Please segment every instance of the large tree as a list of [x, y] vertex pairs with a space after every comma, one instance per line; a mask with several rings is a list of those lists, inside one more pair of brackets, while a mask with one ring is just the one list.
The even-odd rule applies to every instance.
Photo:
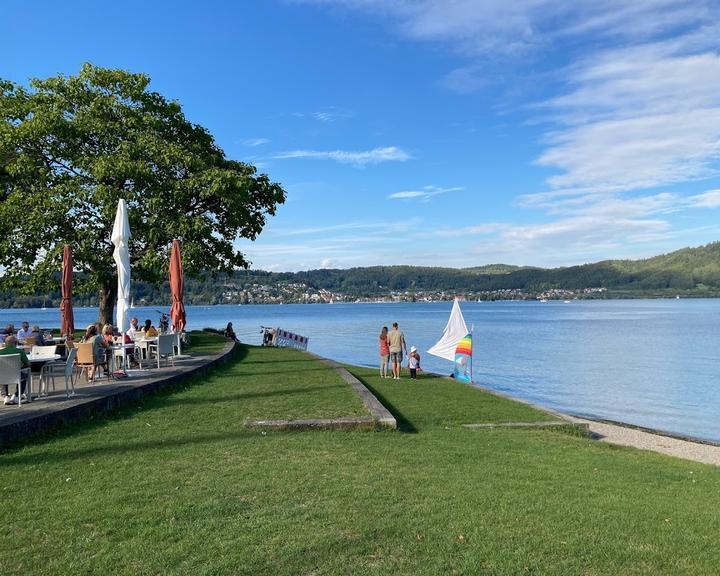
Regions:
[[130, 253], [133, 277], [156, 284], [166, 279], [169, 248], [174, 237], [182, 240], [184, 273], [194, 276], [232, 271], [249, 265], [242, 253], [235, 248], [234, 241], [240, 237], [255, 239], [278, 204], [285, 201], [285, 191], [264, 174], [257, 174], [254, 165], [228, 159], [205, 128], [187, 121], [179, 104], [149, 90], [149, 76], [85, 65], [77, 76], [30, 80], [29, 88], [0, 79], [0, 261], [4, 285], [25, 294], [57, 288], [63, 244], [71, 244], [77, 276], [75, 288], [79, 292], [99, 291], [99, 320], [111, 323], [117, 288], [111, 235], [118, 199], [124, 198], [128, 205], [131, 233]]

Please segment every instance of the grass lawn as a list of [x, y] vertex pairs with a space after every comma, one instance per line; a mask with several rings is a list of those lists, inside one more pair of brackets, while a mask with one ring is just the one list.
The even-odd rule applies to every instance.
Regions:
[[461, 423], [544, 420], [547, 416], [524, 405], [493, 397], [454, 382], [428, 376], [415, 382], [378, 379], [375, 370], [352, 367], [351, 371], [379, 394], [399, 419], [400, 431], [262, 431], [244, 429], [243, 420], [249, 417], [329, 417], [362, 413], [361, 405], [325, 366], [296, 351], [242, 347], [236, 359], [197, 384], [148, 399], [140, 406], [75, 427], [59, 436], [0, 454], [0, 477], [5, 497], [0, 512], [6, 545], [0, 559], [0, 574], [308, 574], [583, 574], [717, 574], [720, 563], [716, 534], [720, 533], [720, 472], [719, 468], [607, 445], [555, 431], [531, 429], [463, 429]]

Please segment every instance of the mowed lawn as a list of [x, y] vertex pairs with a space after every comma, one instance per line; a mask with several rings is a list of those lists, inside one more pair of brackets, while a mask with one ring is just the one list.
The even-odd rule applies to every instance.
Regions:
[[415, 382], [381, 380], [373, 369], [351, 368], [398, 416], [399, 431], [260, 431], [243, 428], [245, 418], [292, 418], [364, 415], [364, 408], [332, 370], [298, 351], [241, 347], [237, 358], [197, 384], [144, 400], [142, 405], [73, 428], [60, 435], [0, 454], [0, 471], [4, 496], [0, 514], [6, 545], [0, 559], [0, 574], [430, 574], [717, 574], [720, 561], [716, 537], [720, 532], [720, 469], [634, 450], [610, 447], [570, 433], [535, 429], [463, 429], [461, 423], [547, 420], [547, 416], [524, 405], [497, 398], [446, 379], [424, 377]]

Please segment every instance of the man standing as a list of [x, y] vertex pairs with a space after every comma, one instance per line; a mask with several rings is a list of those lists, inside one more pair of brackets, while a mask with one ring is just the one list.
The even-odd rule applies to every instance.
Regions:
[[403, 332], [399, 330], [397, 321], [392, 325], [392, 329], [388, 335], [388, 340], [390, 357], [393, 367], [393, 379], [400, 379], [400, 371], [403, 358], [403, 351], [407, 353], [406, 345]]

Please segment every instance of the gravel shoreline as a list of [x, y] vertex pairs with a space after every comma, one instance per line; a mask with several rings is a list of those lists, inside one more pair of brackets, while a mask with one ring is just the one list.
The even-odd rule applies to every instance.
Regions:
[[696, 440], [668, 435], [658, 432], [622, 424], [593, 420], [558, 412], [522, 399], [517, 398], [498, 392], [477, 384], [470, 385], [490, 394], [526, 404], [569, 422], [586, 425], [594, 440], [604, 442], [658, 452], [667, 455], [712, 465], [720, 466], [720, 445], [700, 440]]
[[650, 450], [667, 455], [708, 464], [720, 466], [720, 446], [709, 443], [674, 437], [622, 425], [596, 421], [567, 415], [561, 415], [566, 419], [574, 423], [586, 424], [595, 440], [615, 444], [632, 447], [644, 450]]

